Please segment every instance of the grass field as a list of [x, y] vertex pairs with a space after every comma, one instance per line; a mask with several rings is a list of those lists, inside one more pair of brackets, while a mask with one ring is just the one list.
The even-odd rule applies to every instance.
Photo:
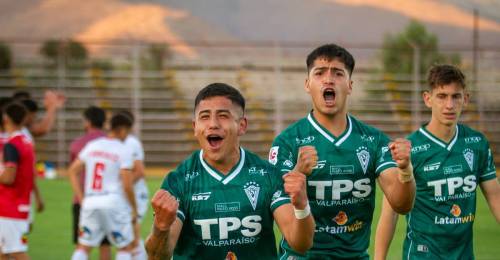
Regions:
[[[70, 185], [66, 179], [58, 179], [54, 180], [40, 180], [39, 185], [45, 200], [46, 206], [46, 210], [42, 213], [36, 216], [33, 232], [29, 237], [29, 254], [33, 260], [44, 259], [56, 260], [61, 259], [70, 259], [74, 247], [71, 241], [71, 209], [72, 195]], [[480, 260], [485, 259], [500, 259], [500, 227], [493, 218], [482, 195], [478, 195], [477, 216], [474, 227], [474, 243], [476, 259]], [[404, 219], [399, 222], [398, 229], [394, 239], [388, 259], [401, 259], [401, 252], [404, 230]], [[152, 215], [150, 210], [142, 226], [142, 234], [145, 238], [150, 229], [152, 221]], [[147, 180], [151, 193], [160, 187], [161, 179], [156, 178]], [[375, 213], [374, 222], [376, 226], [379, 212], [378, 207]], [[372, 226], [372, 240], [371, 244], [373, 247], [373, 237], [375, 226]], [[98, 259], [94, 250], [92, 259]], [[372, 255], [374, 249], [370, 246], [370, 254]]]

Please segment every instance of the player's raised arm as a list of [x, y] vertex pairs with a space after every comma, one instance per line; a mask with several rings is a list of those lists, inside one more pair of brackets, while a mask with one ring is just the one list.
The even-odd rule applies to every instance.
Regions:
[[73, 161], [68, 170], [69, 177], [70, 177], [71, 186], [76, 196], [79, 203], [81, 203], [81, 202], [83, 198], [83, 193], [80, 182], [80, 178], [79, 176], [84, 167], [84, 163], [79, 159], [77, 159]]
[[388, 168], [381, 173], [378, 179], [380, 186], [384, 193], [390, 205], [397, 213], [404, 214], [408, 212], [412, 209], [414, 201], [416, 188], [413, 176], [413, 169], [410, 158], [411, 148], [411, 142], [405, 139], [399, 138], [389, 144], [389, 149], [391, 153], [393, 160], [397, 163], [397, 167]]
[[307, 196], [306, 174], [310, 175], [317, 162], [317, 153], [314, 147], [310, 146], [305, 146], [300, 148], [296, 167], [291, 171], [283, 176], [285, 192], [290, 196], [291, 204], [286, 204], [278, 208], [274, 212], [274, 217], [283, 235], [290, 246], [296, 251], [303, 254], [312, 247], [315, 227], [315, 222], [311, 212]]
[[169, 259], [171, 258], [182, 228], [182, 221], [176, 217], [178, 207], [178, 203], [175, 197], [171, 195], [168, 191], [161, 189], [156, 192], [151, 201], [154, 214], [154, 219], [151, 233], [148, 237], [145, 244], [148, 255], [148, 259]]
[[374, 257], [375, 260], [385, 260], [392, 240], [393, 238], [399, 215], [394, 211], [384, 195], [383, 197], [381, 212], [377, 227], [375, 236]]

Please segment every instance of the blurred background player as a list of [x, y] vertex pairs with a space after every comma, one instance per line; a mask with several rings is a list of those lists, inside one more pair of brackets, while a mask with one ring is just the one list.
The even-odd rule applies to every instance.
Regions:
[[3, 169], [0, 173], [0, 250], [2, 259], [29, 259], [27, 252], [28, 248], [27, 239], [27, 234], [29, 231], [29, 226], [28, 217], [30, 209], [30, 193], [32, 192], [34, 181], [35, 158], [33, 144], [21, 131], [22, 125], [27, 113], [25, 107], [21, 104], [13, 101], [4, 107], [2, 118], [4, 129], [8, 135], [8, 139], [3, 148]]
[[[85, 146], [89, 142], [95, 139], [105, 136], [107, 134], [103, 131], [103, 127], [106, 120], [105, 110], [95, 106], [89, 106], [83, 113], [83, 123], [85, 134], [75, 139], [70, 145], [70, 163], [76, 160], [80, 152]], [[76, 245], [78, 243], [79, 229], [79, 221], [81, 205], [75, 195], [73, 199], [72, 211], [73, 221], [73, 241]], [[100, 254], [100, 259], [103, 260], [111, 259], [111, 247], [108, 239], [105, 236], [99, 248]], [[85, 172], [83, 169], [80, 173], [80, 179], [81, 189], [84, 190], [85, 176]]]
[[[282, 257], [326, 259], [368, 259], [368, 250], [370, 238], [370, 230], [375, 204], [375, 181], [378, 180], [380, 186], [395, 209], [400, 213], [408, 212], [412, 207], [415, 194], [415, 184], [412, 177], [412, 168], [410, 160], [410, 142], [403, 139], [397, 139], [393, 142], [381, 131], [365, 124], [347, 113], [347, 98], [351, 94], [353, 82], [351, 77], [355, 63], [353, 56], [345, 49], [334, 44], [319, 46], [309, 54], [306, 62], [308, 75], [305, 81], [305, 90], [311, 96], [313, 109], [307, 116], [288, 127], [275, 139], [269, 154], [269, 162], [285, 172], [295, 169], [307, 174], [308, 195], [316, 225], [314, 244], [305, 256], [298, 254], [291, 248], [285, 239], [281, 245]], [[317, 153], [318, 161], [312, 170], [301, 170], [296, 161], [305, 153]]]
[[[42, 136], [46, 134], [53, 128], [57, 115], [57, 111], [65, 105], [66, 99], [65, 95], [59, 92], [51, 90], [47, 90], [44, 94], [43, 104], [45, 109], [45, 113], [41, 119], [37, 119], [38, 106], [36, 102], [28, 92], [22, 91], [15, 92], [11, 97], [16, 101], [22, 101], [27, 107], [29, 112], [25, 122], [26, 126], [26, 130], [23, 130], [26, 134], [32, 138]], [[24, 99], [25, 100], [31, 100], [25, 103]]]
[[[57, 115], [57, 111], [64, 105], [66, 98], [62, 93], [50, 90], [44, 92], [44, 98], [43, 102], [45, 110], [44, 116], [39, 120], [37, 120], [38, 105], [29, 92], [21, 91], [17, 91], [12, 96], [13, 100], [21, 102], [26, 107], [28, 112], [21, 131], [35, 144], [34, 137], [40, 137], [48, 133], [53, 127]], [[30, 226], [30, 232], [32, 229], [35, 216], [34, 209], [38, 212], [43, 212], [45, 205], [42, 196], [37, 184], [35, 174], [35, 181], [32, 196], [32, 205], [29, 216]]]
[[[436, 65], [430, 69], [428, 76], [428, 88], [423, 94], [423, 99], [426, 106], [432, 110], [430, 122], [411, 134], [408, 138], [416, 149], [411, 150], [417, 189], [414, 209], [407, 214], [407, 229], [403, 249], [403, 259], [474, 259], [472, 234], [476, 210], [476, 189], [479, 184], [491, 210], [497, 221], [500, 222], [500, 186], [497, 179], [495, 165], [487, 139], [483, 134], [457, 122], [469, 99], [469, 95], [466, 90], [465, 77], [459, 69], [450, 65]], [[397, 224], [398, 216], [384, 198], [382, 210], [377, 229], [375, 243], [375, 259], [385, 259]]]
[[[145, 155], [141, 141], [137, 137], [130, 133], [125, 140], [125, 145], [133, 151], [133, 158], [134, 164], [132, 172], [134, 177], [133, 179], [134, 183], [134, 192], [136, 200], [138, 213], [138, 220], [135, 225], [135, 234], [137, 246], [134, 250], [133, 255], [133, 260], [143, 260], [147, 259], [147, 254], [145, 250], [144, 241], [141, 236], [140, 231], [142, 222], [149, 206], [149, 192], [144, 177], [144, 159]], [[135, 119], [132, 113], [126, 110], [124, 110], [119, 112], [129, 117], [133, 125], [135, 120]]]
[[[107, 137], [102, 137], [89, 142], [79, 154], [77, 159], [71, 164], [69, 171], [72, 187], [81, 205], [80, 224], [80, 234], [77, 247], [72, 256], [72, 260], [80, 260], [87, 259], [92, 248], [98, 246], [106, 235], [114, 246], [118, 248], [116, 259], [121, 260], [132, 259], [131, 251], [135, 248], [134, 241], [134, 224], [137, 220], [137, 209], [133, 189], [133, 176], [131, 171], [133, 167], [132, 151], [123, 143], [131, 130], [132, 122], [128, 116], [118, 113], [111, 118], [111, 129]], [[84, 167], [86, 172], [84, 192], [81, 188], [79, 174]]]

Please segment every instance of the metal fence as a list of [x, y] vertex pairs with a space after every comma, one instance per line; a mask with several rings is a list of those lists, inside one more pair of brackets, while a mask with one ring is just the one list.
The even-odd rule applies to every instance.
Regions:
[[[305, 56], [316, 44], [299, 44], [255, 43], [246, 45], [230, 43], [192, 45], [192, 55], [173, 53], [161, 59], [161, 66], [153, 70], [147, 66], [150, 46], [143, 43], [106, 45], [98, 44], [86, 44], [92, 52], [90, 58], [78, 65], [62, 62], [55, 64], [41, 57], [37, 52], [40, 46], [39, 42], [10, 42], [14, 52], [14, 65], [11, 70], [0, 72], [0, 95], [7, 96], [18, 90], [28, 91], [40, 102], [46, 89], [55, 89], [64, 92], [68, 99], [64, 108], [58, 112], [58, 119], [55, 129], [47, 135], [35, 141], [39, 160], [55, 161], [59, 167], [66, 167], [69, 157], [68, 149], [70, 141], [82, 134], [81, 113], [88, 105], [98, 105], [110, 111], [118, 109], [129, 109], [136, 115], [137, 121], [134, 131], [143, 141], [146, 153], [146, 164], [153, 166], [174, 166], [198, 146], [193, 136], [191, 124], [193, 99], [198, 90], [211, 82], [226, 82], [239, 88], [248, 100], [249, 131], [243, 138], [244, 146], [265, 157], [275, 135], [292, 122], [306, 115], [310, 108], [310, 99], [303, 89], [305, 77]], [[416, 70], [411, 74], [390, 75], [381, 73], [379, 46], [346, 46], [357, 59], [357, 66], [353, 75], [354, 87], [349, 103], [350, 113], [388, 133], [392, 137], [405, 136], [431, 117], [421, 100], [421, 92], [425, 82], [425, 72]], [[469, 84], [473, 101], [468, 107], [461, 120], [486, 134], [496, 154], [497, 165], [500, 161], [500, 90], [497, 86], [500, 82], [500, 50], [480, 50], [476, 63], [472, 64], [473, 53], [469, 50], [456, 48], [441, 50], [459, 53], [462, 57], [463, 69], [470, 79]], [[95, 61], [105, 62], [109, 67], [97, 66]], [[413, 59], [417, 63], [420, 58], [417, 50]]]

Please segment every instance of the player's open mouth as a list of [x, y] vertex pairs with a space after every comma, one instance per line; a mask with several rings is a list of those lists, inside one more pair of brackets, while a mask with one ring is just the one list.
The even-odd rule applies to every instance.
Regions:
[[324, 90], [323, 95], [325, 101], [327, 105], [333, 105], [335, 100], [336, 94], [334, 89], [329, 88]]
[[211, 134], [207, 136], [207, 138], [209, 145], [213, 148], [219, 148], [222, 143], [223, 139], [224, 138], [220, 136], [215, 134]]
[[456, 118], [456, 114], [454, 113], [444, 113], [445, 118], [451, 120], [452, 120]]

